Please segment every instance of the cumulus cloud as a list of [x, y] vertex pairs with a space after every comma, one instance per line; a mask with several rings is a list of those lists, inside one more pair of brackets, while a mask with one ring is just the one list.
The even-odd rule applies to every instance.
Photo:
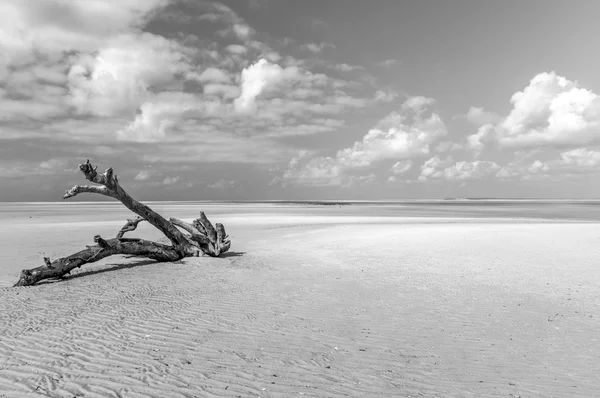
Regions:
[[494, 125], [490, 124], [485, 124], [479, 128], [476, 134], [469, 135], [467, 138], [467, 147], [474, 152], [475, 156], [479, 157], [487, 145], [488, 146], [495, 142], [495, 129]]
[[426, 181], [429, 179], [443, 179], [451, 181], [456, 180], [469, 180], [480, 179], [486, 177], [494, 176], [501, 168], [499, 165], [491, 161], [462, 161], [454, 162], [453, 158], [449, 155], [446, 159], [442, 159], [436, 156], [426, 161], [421, 168], [421, 173], [419, 177], [419, 181]]
[[497, 177], [501, 179], [515, 179], [526, 180], [567, 178], [585, 176], [591, 174], [596, 174], [600, 173], [600, 152], [584, 148], [577, 148], [570, 150], [561, 152], [557, 158], [544, 161], [538, 160], [527, 162], [520, 160], [512, 162], [501, 168], [497, 173]]
[[287, 78], [293, 78], [299, 73], [297, 67], [291, 67], [283, 68], [276, 64], [275, 65], [262, 57], [260, 60], [244, 69], [241, 74], [241, 93], [234, 103], [236, 110], [243, 112], [251, 111], [255, 109], [255, 99], [266, 90], [280, 83]]
[[445, 178], [449, 180], [468, 180], [479, 179], [493, 175], [502, 168], [496, 163], [492, 161], [475, 161], [471, 162], [465, 161], [460, 161], [451, 166], [444, 169], [443, 173]]
[[140, 111], [133, 121], [125, 128], [116, 132], [117, 140], [143, 142], [155, 142], [164, 139], [170, 129], [176, 126], [178, 121], [185, 112], [192, 110], [199, 110], [203, 107], [208, 110], [212, 106], [208, 103], [201, 101], [195, 96], [191, 94], [176, 92], [166, 92], [155, 96], [140, 106]]
[[565, 147], [575, 147], [600, 141], [600, 100], [597, 94], [585, 88], [581, 88], [577, 82], [558, 75], [554, 72], [537, 74], [525, 89], [514, 94], [510, 101], [513, 107], [508, 116], [498, 123], [484, 124], [477, 133], [468, 137], [469, 146], [478, 152], [487, 145], [492, 143], [504, 148]]
[[[53, 108], [53, 112], [44, 112], [45, 117], [54, 117], [67, 112], [66, 105], [73, 106], [77, 111], [106, 116], [117, 112], [134, 110], [147, 93], [148, 88], [168, 84], [176, 73], [185, 73], [189, 67], [181, 50], [175, 42], [147, 33], [140, 33], [139, 28], [152, 16], [155, 11], [167, 3], [162, 0], [126, 0], [117, 7], [110, 1], [97, 0], [93, 4], [52, 0], [37, 2], [28, 2], [7, 0], [0, 5], [0, 51], [3, 55], [0, 61], [0, 76], [8, 88], [8, 94], [23, 96], [40, 107]], [[66, 84], [68, 91], [57, 86]], [[10, 102], [1, 108], [10, 107]]]
[[418, 179], [421, 181], [425, 181], [429, 178], [438, 178], [443, 175], [442, 170], [446, 167], [452, 164], [454, 160], [452, 156], [448, 156], [444, 159], [442, 159], [438, 156], [435, 156], [425, 161], [421, 167], [421, 171], [420, 175]]
[[189, 64], [182, 48], [176, 43], [157, 35], [144, 34], [123, 35], [110, 40], [94, 57], [86, 54], [81, 55], [76, 63], [72, 65], [68, 73], [68, 81], [71, 103], [79, 112], [102, 116], [112, 116], [119, 113], [135, 111], [137, 107], [151, 96], [151, 91], [161, 87], [166, 88], [177, 79], [178, 75], [185, 75], [193, 71], [193, 66]]
[[434, 103], [433, 99], [422, 97], [413, 97], [404, 102], [399, 112], [393, 112], [382, 120], [359, 141], [355, 142], [353, 146], [338, 151], [334, 157], [314, 157], [310, 158], [308, 153], [304, 153], [300, 156], [292, 159], [283, 177], [284, 181], [299, 185], [344, 185], [347, 178], [364, 169], [368, 169], [385, 160], [407, 160], [426, 155], [430, 153], [430, 146], [437, 140], [447, 134], [446, 126], [438, 115], [434, 112], [428, 112], [427, 108]]

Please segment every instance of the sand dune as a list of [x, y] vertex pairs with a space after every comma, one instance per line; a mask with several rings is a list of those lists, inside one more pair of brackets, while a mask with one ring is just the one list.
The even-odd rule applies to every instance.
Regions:
[[69, 280], [27, 288], [0, 290], [0, 396], [22, 397], [444, 397], [595, 397], [600, 389], [600, 311], [599, 224], [532, 222], [455, 221], [426, 219], [385, 221], [301, 223], [282, 214], [274, 222], [248, 223], [249, 217], [223, 214], [234, 242], [231, 255], [217, 259], [202, 257], [171, 264], [113, 257], [84, 269]]

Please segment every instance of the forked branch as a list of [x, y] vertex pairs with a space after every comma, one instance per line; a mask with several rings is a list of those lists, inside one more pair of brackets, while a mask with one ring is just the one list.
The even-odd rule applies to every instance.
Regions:
[[195, 254], [196, 252], [190, 248], [188, 243], [183, 234], [168, 221], [149, 207], [132, 198], [120, 185], [117, 176], [111, 167], [107, 168], [104, 173], [101, 174], [96, 171], [97, 167], [92, 166], [88, 158], [85, 164], [80, 164], [79, 167], [87, 180], [102, 185], [98, 186], [77, 185], [66, 191], [63, 197], [65, 199], [73, 197], [81, 193], [96, 193], [115, 198], [132, 211], [147, 221], [158, 229], [172, 242], [174, 249], [180, 253], [181, 257]]

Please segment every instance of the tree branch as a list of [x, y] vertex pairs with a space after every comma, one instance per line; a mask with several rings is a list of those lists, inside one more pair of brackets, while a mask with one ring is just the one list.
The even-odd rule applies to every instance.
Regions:
[[74, 185], [71, 189], [67, 190], [63, 196], [63, 199], [67, 199], [76, 196], [81, 193], [94, 193], [115, 198], [118, 199], [117, 195], [106, 187], [102, 186], [78, 185]]
[[97, 167], [93, 167], [88, 158], [85, 164], [80, 164], [79, 167], [87, 180], [101, 185], [104, 187], [82, 186], [76, 186], [67, 191], [62, 198], [69, 198], [83, 192], [97, 193], [112, 197], [118, 200], [129, 209], [147, 221], [161, 231], [172, 243], [175, 250], [183, 257], [196, 254], [196, 250], [191, 246], [183, 234], [173, 225], [149, 207], [133, 199], [119, 184], [117, 176], [113, 173], [113, 169], [109, 167], [104, 173], [100, 174], [96, 171]]
[[138, 256], [151, 258], [160, 262], [167, 261], [176, 261], [180, 258], [179, 254], [173, 247], [150, 241], [146, 241], [141, 239], [117, 239], [117, 238], [105, 240], [98, 235], [94, 239], [97, 245], [93, 246], [88, 246], [86, 249], [66, 257], [50, 262], [49, 258], [45, 258], [45, 265], [29, 270], [22, 270], [19, 281], [13, 286], [27, 286], [32, 285], [43, 279], [56, 278], [61, 278], [75, 268], [78, 268], [87, 263], [95, 262], [109, 256], [121, 254]]
[[125, 233], [128, 232], [135, 230], [140, 222], [145, 221], [144, 218], [137, 216], [139, 217], [137, 217], [133, 219], [127, 219], [127, 221], [125, 225], [121, 228], [116, 237], [117, 238], [122, 238]]

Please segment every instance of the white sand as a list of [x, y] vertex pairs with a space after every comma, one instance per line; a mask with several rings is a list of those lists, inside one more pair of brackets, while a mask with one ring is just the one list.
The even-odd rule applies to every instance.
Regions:
[[[211, 220], [224, 222], [233, 240], [232, 255], [224, 258], [194, 258], [175, 264], [157, 264], [146, 260], [115, 257], [82, 268], [84, 276], [28, 288], [0, 290], [0, 396], [13, 397], [294, 397], [595, 397], [600, 389], [600, 224], [554, 223], [539, 221], [395, 218], [391, 219], [332, 220], [324, 211], [314, 217], [281, 214], [263, 221], [251, 214], [211, 216]], [[81, 249], [99, 231], [109, 237], [123, 222], [59, 225], [60, 219], [47, 218], [47, 222], [14, 221], [12, 235], [0, 227], [0, 238], [10, 243], [2, 255], [24, 262], [17, 254], [31, 252], [35, 242], [62, 255]], [[30, 253], [29, 267], [39, 264], [40, 253]], [[16, 269], [11, 268], [10, 283], [17, 279]], [[136, 235], [154, 235], [149, 227]]]

